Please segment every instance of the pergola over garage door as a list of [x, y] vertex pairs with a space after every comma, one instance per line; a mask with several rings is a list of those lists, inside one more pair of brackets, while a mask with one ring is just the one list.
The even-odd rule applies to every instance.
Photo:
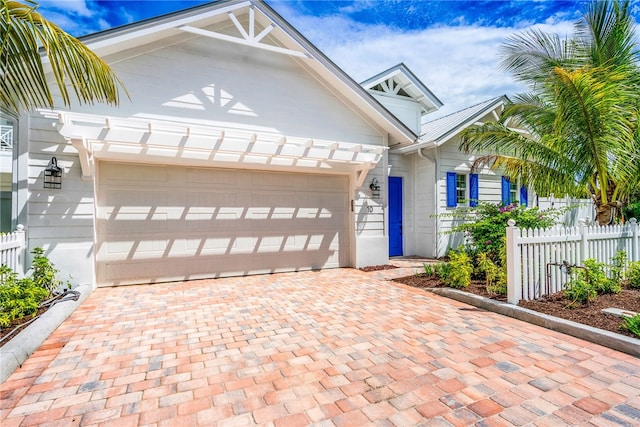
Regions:
[[348, 175], [340, 175], [273, 172], [266, 171], [131, 164], [101, 161], [97, 165], [96, 272], [98, 286], [118, 285], [338, 267], [349, 265], [349, 221]]

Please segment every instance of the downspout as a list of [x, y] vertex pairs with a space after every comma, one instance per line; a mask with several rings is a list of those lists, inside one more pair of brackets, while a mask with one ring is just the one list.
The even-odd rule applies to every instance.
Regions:
[[423, 153], [424, 148], [421, 148], [417, 151], [420, 158], [427, 160], [431, 160], [435, 164], [434, 173], [434, 196], [435, 218], [434, 231], [435, 243], [434, 254], [437, 259], [439, 251], [440, 238], [437, 225], [439, 216], [438, 188], [439, 164], [437, 151], [439, 146], [435, 145], [433, 146], [434, 154], [433, 159]]

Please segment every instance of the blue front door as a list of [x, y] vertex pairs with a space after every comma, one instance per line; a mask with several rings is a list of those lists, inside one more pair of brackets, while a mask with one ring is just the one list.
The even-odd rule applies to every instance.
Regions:
[[388, 194], [389, 200], [388, 204], [389, 220], [389, 256], [403, 256], [402, 217], [402, 177], [389, 177], [389, 189]]

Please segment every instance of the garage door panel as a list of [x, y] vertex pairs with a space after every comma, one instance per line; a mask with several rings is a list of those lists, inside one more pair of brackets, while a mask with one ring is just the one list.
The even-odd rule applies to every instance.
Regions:
[[[130, 259], [134, 259], [136, 255], [140, 258], [149, 257], [149, 254], [154, 254], [150, 256], [156, 258], [158, 255], [166, 252], [168, 248], [169, 242], [165, 239], [132, 238], [125, 240], [117, 240], [114, 238], [106, 242], [106, 255], [117, 255], [128, 254]], [[116, 259], [121, 259], [119, 255]]]
[[145, 182], [158, 184], [161, 183], [166, 183], [169, 179], [169, 171], [166, 169], [163, 170], [153, 166], [135, 165], [127, 164], [114, 164], [116, 163], [110, 165], [110, 167], [101, 172], [101, 180], [105, 183], [127, 186], [130, 182]]
[[196, 207], [206, 207], [210, 208], [233, 207], [239, 206], [238, 203], [236, 194], [231, 192], [211, 191], [204, 192], [202, 191], [198, 192], [186, 192], [186, 206], [191, 208]]
[[[338, 176], [232, 170], [124, 165], [99, 162], [98, 169], [96, 268], [99, 286], [227, 276], [348, 266], [348, 179], [344, 176]], [[140, 170], [143, 179], [137, 179], [136, 169]], [[126, 171], [127, 180], [120, 179]], [[154, 178], [154, 171], [160, 175]]]
[[251, 172], [251, 183], [253, 188], [262, 188], [266, 189], [271, 188], [276, 188], [282, 190], [291, 189], [295, 189], [295, 178], [290, 175], [292, 174], [283, 174], [267, 172]]
[[237, 186], [242, 177], [242, 173], [240, 171], [213, 169], [189, 168], [186, 172], [186, 183], [200, 184], [202, 186], [216, 186], [220, 185], [229, 186]]

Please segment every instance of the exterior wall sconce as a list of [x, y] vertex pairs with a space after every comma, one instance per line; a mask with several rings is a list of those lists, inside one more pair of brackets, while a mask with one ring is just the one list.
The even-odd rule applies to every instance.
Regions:
[[62, 177], [63, 170], [57, 165], [57, 161], [56, 157], [52, 157], [50, 161], [44, 171], [44, 188], [51, 189], [61, 189]]
[[369, 187], [371, 191], [371, 195], [373, 199], [379, 199], [380, 197], [380, 187], [377, 178], [374, 177], [371, 182], [370, 186]]

